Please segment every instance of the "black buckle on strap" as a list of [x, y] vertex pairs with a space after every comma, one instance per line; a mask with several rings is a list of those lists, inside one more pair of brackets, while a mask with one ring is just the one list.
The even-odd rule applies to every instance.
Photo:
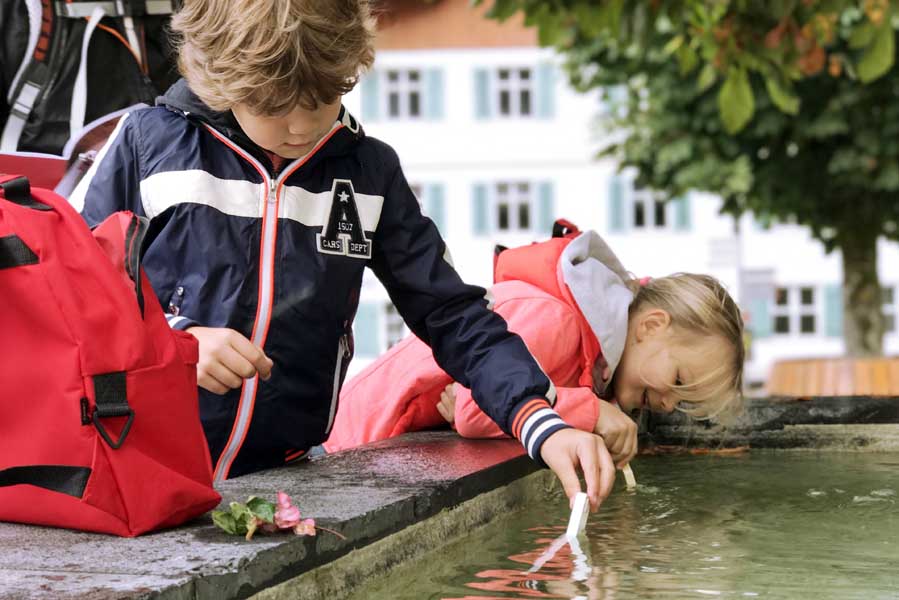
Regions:
[[[127, 401], [126, 372], [115, 372], [93, 376], [96, 404], [91, 420], [100, 435], [112, 449], [119, 449], [126, 439], [134, 420], [134, 413]], [[114, 441], [100, 419], [111, 417], [120, 417], [126, 416], [127, 420], [119, 435], [118, 439]]]
[[106, 429], [102, 424], [100, 420], [102, 418], [98, 410], [94, 411], [92, 418], [93, 423], [98, 432], [112, 449], [119, 449], [124, 442], [130, 430], [134, 417], [134, 411], [129, 408], [127, 413], [128, 419], [120, 434], [118, 440], [113, 441]]

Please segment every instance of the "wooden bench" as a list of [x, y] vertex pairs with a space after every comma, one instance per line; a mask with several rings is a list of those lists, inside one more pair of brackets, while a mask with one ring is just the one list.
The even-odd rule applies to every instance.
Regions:
[[827, 358], [784, 360], [775, 362], [766, 386], [767, 393], [773, 396], [806, 397], [845, 396], [899, 396], [899, 356], [891, 357], [861, 358]]

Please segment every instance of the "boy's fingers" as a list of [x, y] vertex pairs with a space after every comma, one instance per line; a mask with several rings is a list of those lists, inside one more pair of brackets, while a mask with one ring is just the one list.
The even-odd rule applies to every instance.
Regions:
[[[262, 379], [269, 379], [273, 365], [273, 361], [267, 357], [263, 351], [244, 336], [235, 330], [229, 339], [230, 346], [252, 365], [254, 372], [258, 372]], [[253, 376], [251, 372], [247, 377]]]
[[562, 486], [565, 493], [569, 500], [569, 509], [573, 506], [574, 497], [581, 491], [580, 483], [573, 463], [566, 460], [557, 465], [553, 468]]
[[[222, 348], [219, 354], [219, 359], [222, 365], [236, 376], [242, 379], [252, 378], [256, 373], [256, 367], [242, 354], [233, 347], [229, 345]], [[229, 383], [226, 380], [222, 383]]]
[[205, 371], [198, 373], [198, 378], [197, 382], [199, 387], [201, 387], [215, 394], [225, 394], [229, 389]]
[[227, 389], [217, 393], [223, 393], [229, 389], [239, 388], [243, 384], [243, 379], [224, 364], [215, 360], [212, 364], [207, 365], [205, 370], [208, 377], [210, 377]]

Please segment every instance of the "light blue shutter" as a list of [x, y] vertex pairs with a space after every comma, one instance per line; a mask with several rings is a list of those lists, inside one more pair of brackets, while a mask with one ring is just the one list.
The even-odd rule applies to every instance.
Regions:
[[749, 302], [749, 326], [754, 338], [762, 338], [771, 335], [771, 318], [769, 314], [769, 300], [762, 298], [758, 298]]
[[429, 184], [425, 193], [427, 201], [427, 214], [437, 226], [442, 236], [446, 237], [445, 195], [444, 192], [444, 185], [439, 183]]
[[425, 80], [426, 86], [425, 91], [426, 113], [427, 118], [433, 120], [441, 120], [444, 116], [444, 99], [443, 70], [438, 68], [427, 69], [425, 76]]
[[620, 233], [625, 230], [624, 182], [622, 178], [618, 176], [614, 176], [610, 179], [608, 199], [609, 232]]
[[538, 210], [537, 233], [540, 234], [550, 236], [552, 233], [553, 224], [555, 220], [554, 191], [554, 186], [553, 182], [542, 182], [538, 184]]
[[379, 317], [381, 312], [381, 304], [374, 302], [360, 302], [353, 325], [355, 344], [355, 356], [376, 358], [381, 352], [380, 327]]
[[474, 71], [475, 110], [475, 117], [478, 119], [486, 119], [490, 117], [491, 109], [489, 90], [489, 74], [488, 69], [478, 69]]
[[483, 184], [475, 184], [473, 187], [472, 204], [473, 231], [475, 235], [486, 235], [488, 232], [488, 224], [489, 220], [488, 209], [487, 186]]
[[379, 72], [375, 70], [370, 70], [364, 77], [361, 82], [362, 106], [362, 120], [370, 122], [378, 120], [380, 116]]
[[675, 229], [679, 231], [689, 231], [691, 226], [691, 215], [690, 196], [683, 196], [673, 200], [675, 213], [674, 218]]
[[840, 285], [829, 285], [825, 287], [824, 294], [825, 330], [826, 335], [832, 337], [842, 337], [843, 333], [843, 326], [842, 322], [843, 314], [842, 289]]
[[549, 119], [553, 118], [555, 114], [556, 76], [556, 66], [548, 61], [537, 65], [536, 81], [537, 87], [537, 117], [544, 119]]

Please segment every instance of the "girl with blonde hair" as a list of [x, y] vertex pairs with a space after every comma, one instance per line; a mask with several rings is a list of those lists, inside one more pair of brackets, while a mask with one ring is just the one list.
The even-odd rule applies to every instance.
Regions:
[[[594, 231], [580, 232], [568, 223], [558, 222], [556, 231], [559, 235], [546, 242], [503, 251], [496, 260], [493, 310], [505, 318], [511, 330], [519, 334], [556, 387], [555, 410], [572, 426], [601, 435], [617, 466], [624, 466], [637, 452], [637, 430], [630, 414], [645, 409], [666, 414], [678, 409], [698, 419], [726, 419], [740, 409], [744, 349], [742, 341], [743, 324], [740, 310], [721, 283], [709, 275], [679, 273], [659, 278], [637, 280], [629, 274], [602, 238]], [[331, 452], [411, 431], [436, 427], [449, 421], [463, 437], [503, 437], [503, 432], [478, 407], [468, 389], [456, 384], [437, 366], [428, 347], [412, 335], [395, 346], [345, 385], [334, 428], [323, 448]], [[512, 427], [515, 435], [530, 412], [523, 410]], [[528, 426], [540, 427], [539, 419]]]

